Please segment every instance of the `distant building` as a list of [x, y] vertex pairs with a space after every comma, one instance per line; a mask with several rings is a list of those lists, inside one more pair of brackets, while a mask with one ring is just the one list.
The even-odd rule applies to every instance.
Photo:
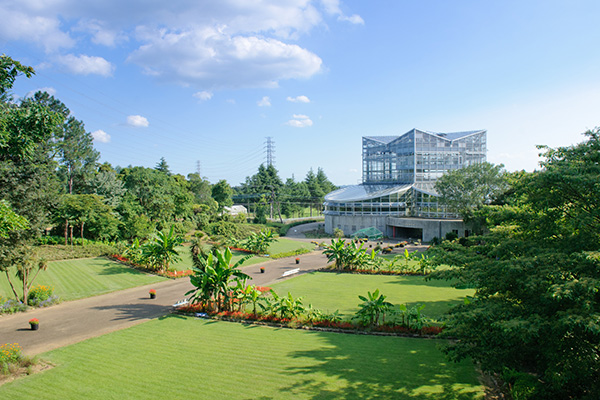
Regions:
[[411, 238], [429, 241], [436, 237], [442, 238], [449, 232], [453, 231], [460, 236], [468, 235], [462, 220], [447, 211], [438, 201], [438, 195], [434, 188], [435, 181], [446, 172], [486, 161], [486, 130], [446, 133], [439, 133], [414, 129], [400, 136], [374, 136], [362, 137], [362, 184], [344, 187], [326, 195], [324, 203], [325, 231], [332, 234], [335, 228], [342, 229], [347, 236], [358, 230], [373, 226], [385, 233], [387, 237]]
[[234, 216], [241, 214], [248, 214], [247, 208], [245, 206], [241, 205], [234, 205], [230, 207], [226, 206], [224, 208], [224, 213]]

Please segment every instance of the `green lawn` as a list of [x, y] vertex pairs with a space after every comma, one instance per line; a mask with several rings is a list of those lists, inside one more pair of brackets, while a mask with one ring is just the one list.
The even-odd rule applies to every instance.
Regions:
[[[88, 297], [107, 293], [132, 287], [145, 285], [164, 280], [166, 278], [146, 274], [103, 257], [57, 261], [49, 262], [46, 272], [41, 270], [33, 285], [48, 285], [53, 286], [57, 295], [64, 301]], [[0, 294], [4, 297], [13, 297], [11, 290], [5, 275], [0, 274]]]
[[270, 286], [280, 295], [285, 295], [290, 291], [294, 297], [302, 296], [304, 305], [312, 304], [314, 308], [332, 312], [338, 309], [345, 317], [350, 317], [359, 309], [358, 305], [360, 301], [358, 295], [366, 295], [368, 291], [372, 292], [379, 288], [381, 294], [387, 295], [387, 301], [396, 304], [403, 304], [407, 303], [412, 306], [418, 303], [427, 305], [421, 313], [432, 319], [437, 319], [454, 304], [462, 302], [465, 296], [474, 294], [474, 289], [456, 289], [449, 286], [448, 282], [442, 281], [427, 281], [421, 276], [362, 275], [353, 274], [316, 272], [299, 276]]
[[306, 249], [313, 250], [315, 249], [315, 245], [311, 243], [303, 242], [298, 241], [289, 239], [283, 237], [279, 237], [276, 242], [272, 244], [269, 248], [269, 254], [275, 254], [287, 252], [296, 250], [301, 249]]
[[340, 334], [250, 326], [234, 323], [201, 320], [190, 317], [170, 316], [43, 354], [41, 358], [56, 364], [55, 368], [0, 386], [0, 399], [283, 399], [348, 399], [371, 398], [408, 399], [469, 399], [482, 398], [482, 388], [478, 383], [474, 366], [469, 363], [447, 363], [433, 340]]
[[[307, 243], [279, 237], [277, 242], [272, 244], [269, 249], [269, 254], [274, 254], [286, 252], [304, 248], [311, 250], [313, 250], [315, 246], [311, 243]], [[188, 246], [177, 247], [177, 249], [182, 259], [171, 266], [177, 270], [186, 270], [192, 268], [192, 261]], [[254, 256], [253, 257], [245, 261], [242, 266], [248, 266], [264, 262], [269, 260], [269, 258]], [[233, 263], [248, 255], [248, 253], [233, 250]]]

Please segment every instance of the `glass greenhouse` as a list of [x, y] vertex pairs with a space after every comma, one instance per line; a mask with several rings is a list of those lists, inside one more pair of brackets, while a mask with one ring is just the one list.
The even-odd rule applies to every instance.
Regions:
[[440, 133], [414, 129], [400, 136], [368, 136], [362, 138], [362, 184], [353, 186], [344, 187], [325, 196], [324, 211], [326, 222], [330, 217], [330, 227], [345, 226], [350, 232], [343, 231], [350, 234], [361, 228], [373, 225], [364, 221], [334, 224], [331, 218], [335, 216], [360, 217], [372, 216], [404, 218], [408, 217], [445, 219], [457, 217], [447, 212], [438, 202], [438, 196], [434, 187], [435, 181], [446, 172], [486, 161], [486, 130], [445, 133]]

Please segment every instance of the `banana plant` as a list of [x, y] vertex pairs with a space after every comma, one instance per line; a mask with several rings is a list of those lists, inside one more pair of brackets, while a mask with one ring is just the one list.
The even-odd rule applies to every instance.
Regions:
[[364, 302], [359, 305], [360, 309], [359, 310], [354, 318], [360, 320], [362, 324], [367, 325], [376, 326], [385, 322], [385, 315], [392, 309], [393, 305], [392, 303], [385, 301], [386, 296], [380, 293], [378, 288], [373, 293], [369, 292], [367, 293], [367, 297], [359, 295], [358, 298]]
[[190, 275], [190, 283], [196, 287], [185, 294], [191, 296], [192, 303], [204, 302], [214, 311], [228, 310], [231, 306], [231, 299], [233, 295], [231, 284], [241, 281], [243, 286], [249, 277], [248, 275], [239, 270], [239, 266], [252, 256], [244, 257], [234, 264], [230, 264], [233, 256], [230, 250], [227, 248], [222, 252], [216, 251], [207, 255], [206, 258], [200, 257], [201, 268], [193, 268], [194, 275]]
[[305, 309], [302, 303], [302, 296], [295, 299], [289, 291], [287, 296], [277, 297], [278, 304], [276, 309], [279, 313], [281, 318], [296, 318], [305, 311]]
[[344, 240], [340, 238], [336, 242], [333, 238], [330, 245], [325, 245], [325, 249], [322, 253], [327, 256], [329, 262], [335, 261], [335, 269], [341, 270], [345, 267], [346, 263], [347, 255], [346, 245]]

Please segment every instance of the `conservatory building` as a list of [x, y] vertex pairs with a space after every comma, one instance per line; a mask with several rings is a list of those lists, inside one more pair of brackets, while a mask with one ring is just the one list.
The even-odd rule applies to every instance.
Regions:
[[446, 172], [484, 162], [486, 158], [486, 130], [444, 133], [414, 129], [400, 136], [370, 136], [362, 138], [362, 184], [344, 187], [326, 195], [324, 205], [325, 231], [332, 234], [335, 228], [342, 229], [347, 236], [363, 228], [375, 227], [383, 232], [387, 237], [420, 239], [428, 242], [435, 237], [443, 238], [448, 232], [454, 232], [460, 236], [468, 235], [462, 220], [447, 211], [438, 201], [438, 196], [434, 187], [435, 181]]

